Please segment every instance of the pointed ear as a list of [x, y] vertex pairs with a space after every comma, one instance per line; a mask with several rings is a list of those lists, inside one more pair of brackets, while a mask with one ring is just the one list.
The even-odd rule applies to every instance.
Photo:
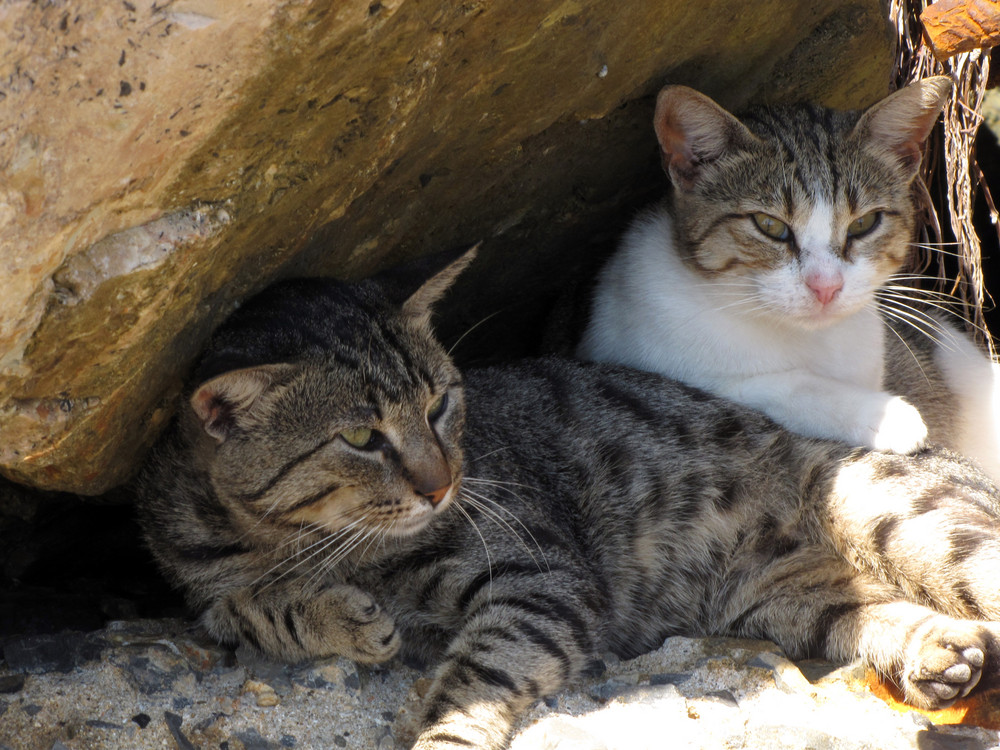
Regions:
[[461, 273], [475, 258], [481, 243], [477, 243], [440, 271], [426, 281], [403, 303], [402, 308], [404, 315], [414, 318], [423, 323], [429, 324], [432, 307], [445, 293]]
[[212, 378], [198, 387], [190, 399], [191, 406], [206, 432], [220, 442], [228, 438], [233, 432], [246, 426], [259, 411], [262, 396], [277, 385], [288, 380], [297, 366], [286, 364], [273, 364], [234, 370]]
[[861, 117], [854, 129], [854, 133], [897, 157], [903, 167], [915, 173], [923, 151], [923, 145], [943, 108], [952, 89], [952, 82], [946, 76], [935, 76], [911, 84], [897, 91], [869, 108]]
[[733, 116], [708, 97], [686, 86], [666, 86], [658, 95], [654, 119], [654, 128], [660, 145], [663, 167], [677, 188], [691, 190], [706, 166], [731, 149], [751, 144], [757, 141], [751, 132]]

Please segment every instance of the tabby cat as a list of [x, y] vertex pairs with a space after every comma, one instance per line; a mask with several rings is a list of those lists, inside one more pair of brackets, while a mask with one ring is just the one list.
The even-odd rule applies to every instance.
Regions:
[[958, 317], [936, 298], [921, 302], [903, 272], [916, 236], [913, 192], [922, 146], [950, 91], [949, 79], [937, 76], [903, 88], [862, 113], [837, 111], [809, 105], [759, 108], [737, 119], [703, 95], [683, 86], [667, 86], [658, 97], [654, 126], [673, 191], [665, 204], [639, 217], [598, 279], [590, 323], [577, 351], [582, 358], [626, 364], [661, 373], [761, 410], [793, 432], [903, 453], [914, 452], [930, 440], [976, 458], [995, 479], [1000, 479], [1000, 382], [995, 365], [946, 320]]
[[339, 652], [363, 661], [385, 660], [398, 650], [438, 664], [423, 707], [417, 749], [503, 748], [519, 715], [534, 702], [594, 669], [605, 652], [627, 657], [658, 647], [671, 634], [717, 634], [772, 639], [794, 657], [860, 658], [897, 681], [913, 704], [944, 707], [1000, 670], [1000, 544], [998, 491], [971, 463], [939, 449], [908, 456], [872, 452], [790, 434], [757, 412], [653, 374], [618, 366], [547, 358], [459, 373], [432, 333], [429, 309], [470, 258], [466, 255], [413, 290], [394, 277], [350, 284], [325, 280], [282, 282], [246, 304], [217, 332], [198, 371], [188, 405], [149, 466], [142, 485], [141, 508], [146, 539], [162, 567], [186, 592], [211, 634], [290, 661]]

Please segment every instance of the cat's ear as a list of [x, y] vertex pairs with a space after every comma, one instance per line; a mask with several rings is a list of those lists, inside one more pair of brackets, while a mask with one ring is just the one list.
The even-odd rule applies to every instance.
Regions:
[[457, 278], [475, 258], [481, 243], [477, 243], [428, 279], [414, 292], [408, 297], [402, 305], [403, 314], [417, 320], [421, 323], [429, 323], [433, 305], [441, 299]]
[[198, 387], [190, 399], [190, 404], [205, 431], [219, 442], [223, 442], [235, 431], [248, 425], [256, 417], [262, 403], [262, 396], [277, 385], [287, 381], [297, 368], [289, 364], [272, 364], [231, 371], [214, 377]]
[[903, 167], [915, 173], [920, 161], [924, 144], [950, 94], [952, 87], [951, 81], [946, 76], [935, 76], [910, 84], [877, 103], [864, 112], [853, 131], [870, 143], [898, 157]]
[[677, 188], [688, 190], [694, 186], [705, 167], [730, 150], [754, 143], [758, 140], [742, 123], [708, 97], [688, 87], [675, 85], [665, 87], [658, 95], [654, 119], [654, 128], [660, 145], [663, 167]]

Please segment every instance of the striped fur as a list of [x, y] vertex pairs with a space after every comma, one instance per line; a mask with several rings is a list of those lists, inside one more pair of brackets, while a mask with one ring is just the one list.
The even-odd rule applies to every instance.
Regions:
[[[244, 403], [233, 413], [190, 408], [151, 466], [143, 484], [142, 509], [147, 538], [162, 567], [184, 588], [214, 634], [288, 660], [336, 652], [371, 661], [388, 658], [398, 643], [408, 656], [437, 664], [423, 709], [416, 749], [503, 748], [515, 720], [532, 703], [597, 668], [608, 651], [626, 657], [654, 648], [672, 634], [718, 634], [773, 639], [794, 657], [861, 658], [899, 682], [911, 702], [942, 707], [999, 671], [1000, 545], [998, 490], [969, 463], [940, 449], [909, 456], [876, 453], [793, 435], [751, 410], [650, 373], [552, 358], [468, 371], [463, 385], [430, 331], [425, 306], [446, 285], [436, 276], [434, 295], [417, 293], [401, 308], [375, 281], [352, 286], [330, 281], [297, 290], [293, 307], [303, 312], [336, 298], [322, 318], [306, 314], [294, 321], [299, 342], [325, 341], [319, 351], [283, 352], [282, 372], [267, 375], [261, 404]], [[371, 535], [349, 536], [321, 523], [289, 527], [283, 519], [305, 497], [311, 506], [351, 504], [338, 490], [316, 500], [331, 481], [339, 488], [365, 482], [366, 497], [388, 497], [410, 511], [402, 527], [373, 500], [359, 517]], [[418, 436], [429, 428], [452, 468], [453, 495], [435, 504], [417, 490], [403, 492], [411, 451], [436, 451]], [[383, 433], [385, 442], [364, 454], [335, 436], [360, 420]], [[284, 325], [273, 296], [247, 304], [241, 318], [266, 327]], [[450, 403], [438, 422], [428, 418], [428, 399], [446, 389]], [[260, 354], [238, 361], [238, 371], [277, 364]], [[219, 332], [217, 347], [242, 325], [239, 320]], [[322, 518], [340, 518], [334, 507]]]

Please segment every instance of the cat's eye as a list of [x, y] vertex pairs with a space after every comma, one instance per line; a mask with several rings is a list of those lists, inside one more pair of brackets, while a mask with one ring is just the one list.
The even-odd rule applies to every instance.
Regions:
[[355, 429], [342, 430], [339, 435], [350, 445], [356, 448], [363, 449], [371, 448], [375, 441], [376, 434], [371, 428], [353, 428]]
[[447, 391], [436, 398], [431, 404], [427, 412], [428, 418], [432, 421], [440, 417], [446, 409], [448, 402]]
[[757, 212], [751, 215], [756, 226], [762, 233], [771, 238], [781, 241], [788, 241], [791, 237], [791, 232], [787, 224], [774, 217], [762, 212]]
[[848, 226], [847, 233], [848, 237], [859, 237], [873, 230], [879, 223], [882, 215], [880, 211], [873, 211], [856, 219]]

